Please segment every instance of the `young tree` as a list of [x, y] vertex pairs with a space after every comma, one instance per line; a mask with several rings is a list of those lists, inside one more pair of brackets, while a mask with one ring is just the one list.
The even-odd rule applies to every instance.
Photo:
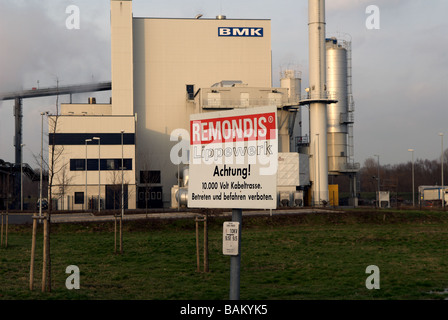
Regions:
[[[61, 200], [61, 207], [64, 208], [65, 206], [64, 204], [65, 196], [67, 192], [67, 188], [71, 183], [72, 179], [73, 180], [74, 176], [70, 176], [67, 172], [67, 167], [68, 163], [64, 163], [61, 168], [60, 173], [56, 178], [57, 182], [58, 183], [54, 186], [59, 188], [59, 192], [55, 194], [57, 196], [57, 200]], [[67, 204], [67, 207], [69, 207], [69, 204]]]
[[53, 206], [53, 189], [55, 184], [56, 178], [66, 166], [63, 162], [63, 154], [64, 150], [63, 146], [56, 144], [56, 134], [58, 130], [59, 110], [59, 97], [57, 94], [56, 99], [55, 114], [48, 116], [49, 128], [49, 149], [48, 172], [48, 181], [49, 205], [44, 220], [44, 238], [43, 259], [42, 282], [42, 292], [51, 291], [51, 262], [50, 245], [51, 223], [51, 216], [54, 209]]

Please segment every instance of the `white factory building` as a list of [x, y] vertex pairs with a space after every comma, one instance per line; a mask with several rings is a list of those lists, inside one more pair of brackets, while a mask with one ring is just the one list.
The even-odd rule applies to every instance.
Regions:
[[[96, 104], [93, 98], [87, 104], [61, 104], [61, 114], [57, 119], [56, 133], [52, 126], [56, 118], [50, 116], [50, 159], [52, 155], [51, 146], [55, 145], [57, 174], [54, 180], [53, 198], [58, 198], [58, 209], [81, 209], [97, 205], [97, 197], [101, 197], [101, 209], [120, 208], [121, 177], [125, 188], [125, 208], [168, 207], [173, 205], [171, 190], [178, 183], [177, 172], [182, 170], [186, 163], [178, 164], [172, 161], [170, 154], [181, 138], [172, 141], [171, 134], [180, 128], [189, 133], [189, 118], [191, 114], [227, 109], [277, 105], [279, 121], [279, 152], [290, 152], [290, 134], [295, 120], [299, 121], [298, 103], [300, 91], [300, 80], [296, 71], [284, 70], [280, 88], [272, 88], [271, 20], [257, 20], [227, 19], [223, 15], [210, 19], [200, 18], [182, 19], [133, 17], [132, 1], [111, 0], [111, 100], [109, 104]], [[125, 167], [120, 166], [123, 157]]]
[[[356, 193], [356, 175], [360, 165], [353, 162], [353, 101], [351, 95], [351, 78], [350, 47], [333, 38], [326, 40], [324, 59], [326, 74], [325, 97], [313, 98], [315, 86], [311, 84], [302, 97], [300, 73], [296, 70], [281, 70], [280, 87], [273, 87], [271, 40], [271, 21], [266, 19], [229, 19], [221, 15], [211, 19], [200, 17], [179, 19], [134, 17], [130, 0], [111, 0], [111, 98], [108, 104], [98, 104], [93, 97], [86, 104], [61, 104], [60, 117], [50, 116], [49, 159], [53, 157], [52, 146], [56, 146], [54, 155], [56, 171], [52, 192], [58, 209], [74, 209], [97, 208], [98, 199], [102, 199], [100, 209], [121, 209], [121, 190], [124, 189], [124, 208], [166, 208], [178, 206], [176, 191], [186, 185], [187, 177], [190, 115], [206, 112], [263, 106], [277, 106], [279, 150], [281, 159], [296, 159], [283, 168], [285, 172], [278, 172], [278, 203], [294, 203], [296, 199], [295, 190], [312, 190], [305, 195], [310, 205], [321, 205], [328, 196], [328, 190], [313, 190], [325, 186], [328, 175], [347, 175], [351, 178], [352, 199]], [[301, 107], [310, 105], [310, 129], [315, 128], [311, 103], [326, 103], [327, 134], [325, 138], [320, 134], [326, 152], [313, 150], [318, 146], [312, 131], [302, 135]], [[328, 163], [319, 157], [328, 152]], [[314, 169], [327, 168], [316, 176]], [[287, 153], [297, 153], [301, 156], [287, 157]], [[56, 131], [52, 126], [57, 118]], [[326, 99], [331, 95], [337, 99]]]

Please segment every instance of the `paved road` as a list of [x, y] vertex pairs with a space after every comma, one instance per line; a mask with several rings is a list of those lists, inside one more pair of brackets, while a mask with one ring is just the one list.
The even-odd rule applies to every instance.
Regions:
[[[9, 213], [8, 216], [8, 224], [28, 224], [26, 223], [32, 224], [32, 218], [30, 214], [25, 214]], [[2, 212], [3, 222], [4, 223], [6, 223], [6, 214], [3, 214]]]
[[[115, 216], [111, 215], [96, 216], [91, 213], [71, 213], [69, 214], [53, 214], [51, 218], [52, 223], [65, 223], [88, 222], [113, 221]], [[156, 213], [152, 212], [147, 214], [142, 213], [140, 214], [125, 214], [123, 219], [126, 220], [153, 219], [191, 219], [202, 215], [197, 213], [185, 211], [181, 211], [179, 212], [166, 212]], [[264, 215], [270, 215], [301, 214], [321, 212], [334, 212], [334, 210], [310, 208], [301, 208], [294, 210], [271, 210], [259, 210], [257, 211], [243, 210], [243, 216]], [[8, 224], [32, 224], [32, 213], [8, 213]], [[222, 213], [223, 216], [231, 216], [231, 211]]]

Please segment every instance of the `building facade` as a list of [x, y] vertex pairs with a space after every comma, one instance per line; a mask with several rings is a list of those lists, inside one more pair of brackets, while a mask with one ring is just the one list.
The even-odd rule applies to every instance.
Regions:
[[[172, 151], [180, 141], [178, 136], [173, 137], [174, 132], [181, 129], [188, 135], [190, 115], [208, 111], [268, 105], [278, 105], [279, 123], [284, 125], [279, 132], [281, 143], [278, 151], [289, 152], [291, 128], [296, 117], [300, 79], [290, 79], [289, 84], [278, 88], [272, 88], [271, 20], [252, 20], [230, 19], [220, 16], [215, 19], [195, 19], [145, 18], [132, 17], [132, 1], [111, 0], [111, 59], [112, 91], [111, 104], [62, 104], [53, 143], [50, 133], [50, 147], [56, 145], [63, 150], [60, 162], [64, 166], [58, 169], [59, 184], [55, 184], [53, 192], [73, 197], [75, 210], [89, 205], [89, 199], [100, 196], [104, 208], [111, 208], [112, 187], [121, 181], [121, 160], [123, 151], [126, 204], [128, 208], [169, 207], [172, 202], [171, 188], [179, 183], [177, 175], [187, 163], [174, 161]], [[124, 131], [122, 144], [120, 139], [122, 130]]]

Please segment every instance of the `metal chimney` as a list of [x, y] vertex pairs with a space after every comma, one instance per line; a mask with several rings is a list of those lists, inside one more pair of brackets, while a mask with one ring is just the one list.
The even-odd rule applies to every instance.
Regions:
[[309, 26], [309, 94], [310, 126], [310, 179], [312, 183], [311, 189], [312, 193], [313, 205], [322, 206], [329, 202], [328, 179], [328, 162], [327, 139], [327, 103], [329, 103], [326, 91], [326, 59], [325, 36], [325, 0], [309, 0], [308, 4]]

